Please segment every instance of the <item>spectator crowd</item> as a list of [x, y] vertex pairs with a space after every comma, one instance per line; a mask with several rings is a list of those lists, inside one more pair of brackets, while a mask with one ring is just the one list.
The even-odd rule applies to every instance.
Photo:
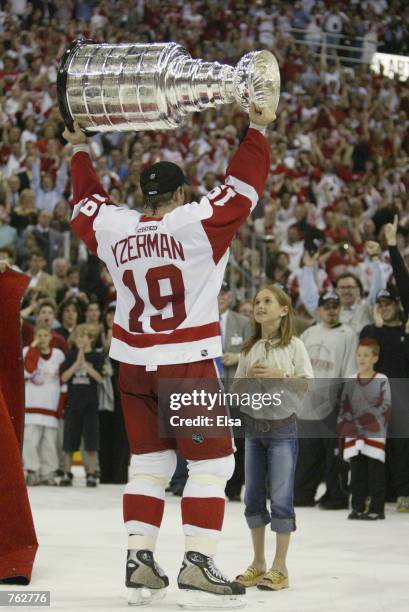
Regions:
[[[303, 333], [315, 377], [345, 377], [356, 371], [355, 352], [359, 337], [375, 338], [381, 350], [374, 369], [390, 378], [406, 378], [409, 374], [408, 284], [409, 246], [409, 84], [371, 72], [369, 65], [373, 50], [404, 55], [409, 51], [409, 4], [400, 0], [266, 2], [258, 0], [118, 1], [64, 0], [12, 0], [0, 4], [0, 258], [31, 277], [22, 308], [27, 380], [35, 393], [38, 359], [52, 371], [47, 355], [53, 355], [56, 371], [63, 365], [69, 396], [75, 397], [74, 381], [90, 387], [88, 426], [70, 414], [71, 430], [64, 433], [58, 418], [63, 408], [57, 400], [42, 409], [56, 412], [30, 421], [30, 426], [50, 427], [56, 430], [43, 442], [57, 447], [56, 468], [44, 465], [43, 480], [52, 482], [55, 469], [70, 473], [71, 453], [78, 447], [78, 426], [100, 429], [99, 469], [94, 454], [99, 445], [88, 431], [85, 456], [91, 476], [100, 469], [103, 482], [126, 481], [127, 451], [115, 379], [115, 364], [107, 360], [116, 294], [109, 273], [69, 231], [71, 188], [69, 160], [71, 151], [61, 136], [64, 127], [56, 103], [57, 65], [66, 45], [79, 36], [112, 43], [174, 41], [184, 44], [193, 57], [233, 64], [247, 51], [264, 48], [274, 51], [280, 65], [282, 88], [276, 123], [268, 133], [272, 154], [271, 169], [263, 196], [253, 214], [234, 239], [226, 279], [229, 285], [228, 307], [250, 320], [255, 289], [267, 283], [278, 284], [291, 296], [298, 335]], [[114, 202], [138, 209], [143, 205], [138, 176], [145, 167], [161, 159], [180, 164], [188, 178], [187, 201], [196, 200], [222, 182], [227, 163], [247, 129], [247, 114], [233, 104], [194, 115], [187, 125], [175, 131], [97, 134], [90, 141], [98, 177]], [[334, 447], [324, 444], [302, 449], [311, 462], [304, 461], [305, 472], [296, 474], [296, 500], [301, 506], [314, 503], [315, 484], [326, 478], [328, 495], [320, 503], [329, 509], [345, 505], [345, 492], [335, 486], [329, 457]], [[409, 452], [407, 439], [388, 440], [385, 453], [388, 472], [387, 497], [409, 511]], [[316, 320], [325, 332], [339, 324], [347, 329], [349, 362], [337, 360], [339, 345], [324, 359], [313, 325]], [[223, 359], [229, 369], [238, 362], [229, 349]], [[40, 457], [35, 456], [33, 472], [38, 475]], [[110, 473], [113, 456], [117, 457], [116, 474]]]

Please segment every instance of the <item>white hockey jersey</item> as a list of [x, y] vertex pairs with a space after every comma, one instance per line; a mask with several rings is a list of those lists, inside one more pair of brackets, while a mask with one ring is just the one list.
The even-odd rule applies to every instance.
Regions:
[[60, 374], [60, 367], [65, 359], [64, 353], [59, 349], [53, 347], [49, 358], [44, 358], [38, 350], [38, 349], [27, 346], [23, 348], [26, 414], [25, 417], [25, 424], [41, 425], [56, 428], [58, 424], [57, 412], [61, 393]]
[[369, 380], [361, 381], [358, 375], [345, 384], [342, 395], [340, 413], [338, 417], [338, 431], [341, 436], [346, 436], [345, 440], [343, 458], [347, 460], [360, 453], [367, 456], [384, 462], [387, 430], [391, 407], [391, 392], [388, 378], [383, 373], [377, 373]]
[[122, 362], [141, 365], [157, 365], [194, 362], [222, 355], [217, 299], [228, 258], [228, 249], [236, 231], [250, 213], [262, 193], [268, 173], [270, 161], [268, 141], [258, 130], [249, 129], [247, 135], [234, 155], [227, 169], [225, 184], [214, 189], [198, 202], [193, 202], [177, 208], [161, 217], [148, 217], [122, 206], [113, 205], [97, 178], [85, 145], [76, 146], [72, 160], [72, 172], [74, 195], [74, 206], [71, 224], [73, 230], [107, 266], [117, 290], [117, 303], [114, 321], [110, 356]]

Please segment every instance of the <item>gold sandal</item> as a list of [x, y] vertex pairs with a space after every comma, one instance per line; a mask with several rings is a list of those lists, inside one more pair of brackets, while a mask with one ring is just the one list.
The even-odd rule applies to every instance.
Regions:
[[259, 581], [262, 579], [266, 572], [257, 570], [254, 566], [249, 566], [243, 574], [238, 575], [234, 580], [238, 582], [246, 588], [258, 585]]
[[272, 590], [277, 591], [289, 587], [289, 581], [287, 576], [276, 570], [272, 569], [265, 573], [257, 585], [257, 588], [263, 590]]

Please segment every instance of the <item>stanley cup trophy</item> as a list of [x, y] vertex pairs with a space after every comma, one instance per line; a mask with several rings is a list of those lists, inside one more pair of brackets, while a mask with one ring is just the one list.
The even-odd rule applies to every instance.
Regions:
[[273, 54], [266, 50], [247, 53], [241, 58], [236, 67], [192, 58], [184, 47], [175, 43], [141, 44], [107, 44], [81, 39], [75, 41], [65, 50], [58, 69], [57, 86], [59, 108], [65, 123], [71, 129], [75, 119], [87, 133], [138, 130], [160, 130], [177, 128], [184, 124], [191, 113], [214, 107], [220, 104], [238, 103], [243, 109], [248, 110], [250, 103], [276, 110], [279, 101], [280, 75], [277, 62]]

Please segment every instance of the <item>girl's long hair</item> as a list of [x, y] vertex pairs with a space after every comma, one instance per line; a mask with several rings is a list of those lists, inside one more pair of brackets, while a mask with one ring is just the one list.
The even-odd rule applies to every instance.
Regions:
[[[266, 290], [273, 294], [280, 306], [288, 306], [288, 314], [282, 317], [279, 332], [278, 347], [284, 347], [288, 345], [295, 334], [294, 323], [294, 313], [290, 296], [282, 289], [274, 285], [267, 285], [260, 288], [257, 292], [253, 300], [253, 311], [257, 297], [262, 290]], [[262, 331], [261, 324], [253, 320], [253, 331], [252, 335], [242, 346], [242, 350], [244, 354], [247, 354], [257, 341], [261, 339], [262, 335]]]

